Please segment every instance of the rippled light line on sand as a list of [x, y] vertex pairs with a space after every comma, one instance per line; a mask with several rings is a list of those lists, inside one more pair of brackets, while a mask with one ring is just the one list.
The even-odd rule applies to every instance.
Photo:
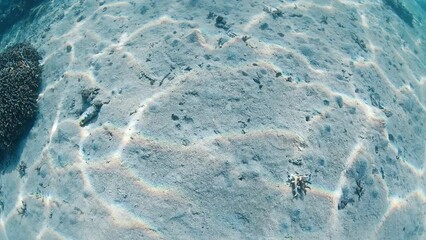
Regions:
[[247, 33], [248, 32], [257, 25], [264, 19], [268, 16], [266, 13], [262, 12], [262, 13], [252, 16], [250, 20], [248, 22], [243, 28], [243, 31]]
[[37, 102], [39, 102], [43, 100], [46, 93], [52, 91], [54, 91], [55, 90], [57, 86], [60, 81], [55, 81], [53, 82], [46, 86], [46, 87], [43, 92], [42, 92], [38, 95]]
[[[267, 136], [282, 137], [288, 138], [293, 140], [291, 146], [295, 147], [300, 146], [301, 143], [304, 142], [303, 138], [296, 132], [291, 131], [283, 129], [259, 129], [255, 130], [251, 130], [245, 134], [242, 134], [240, 130], [232, 131], [223, 133], [219, 135], [212, 135], [203, 139], [197, 141], [194, 145], [202, 145], [211, 144], [217, 141], [227, 141], [231, 140], [235, 141], [237, 140], [241, 141], [245, 139], [253, 139], [266, 138]], [[273, 147], [280, 148], [275, 146]]]
[[[44, 225], [36, 237], [37, 240], [42, 240], [46, 239], [46, 238], [45, 234], [46, 236], [48, 233], [49, 237], [55, 236], [53, 237], [58, 240], [64, 240], [67, 238], [63, 236], [58, 232], [54, 230], [48, 226]], [[50, 237], [49, 239], [51, 239]]]
[[[83, 179], [83, 184], [86, 190], [92, 193], [92, 195], [96, 200], [100, 202], [103, 207], [111, 213], [113, 221], [121, 226], [134, 227], [141, 228], [149, 235], [153, 238], [159, 238], [159, 236], [152, 227], [131, 213], [122, 209], [122, 208], [108, 202], [96, 194], [96, 192], [91, 183], [86, 170], [87, 168], [82, 157], [80, 156], [79, 166], [76, 168], [81, 171], [81, 175]], [[144, 184], [139, 181], [135, 181], [142, 185]], [[144, 190], [150, 190], [148, 187]], [[125, 220], [125, 222], [119, 222]], [[105, 166], [102, 168], [106, 168]]]
[[141, 33], [151, 28], [158, 27], [162, 25], [163, 24], [178, 24], [182, 22], [173, 19], [166, 15], [164, 15], [155, 20], [152, 20], [145, 24], [141, 27], [132, 32], [131, 34], [122, 39], [121, 46], [122, 46], [128, 42], [140, 36]]
[[424, 206], [426, 203], [426, 197], [424, 193], [420, 190], [418, 190], [411, 192], [406, 198], [392, 197], [388, 197], [389, 205], [388, 209], [382, 217], [380, 221], [376, 226], [376, 228], [373, 234], [376, 236], [373, 236], [377, 239], [379, 233], [383, 226], [387, 221], [388, 218], [394, 211], [405, 208], [409, 203], [410, 205], [410, 199], [417, 198], [421, 201]]
[[0, 214], [0, 237], [3, 237], [3, 239], [8, 240], [9, 240], [9, 239], [6, 233], [6, 229], [3, 218], [2, 214]]
[[[215, 46], [214, 46], [211, 44], [209, 44], [204, 36], [202, 31], [199, 29], [194, 29], [192, 33], [191, 34], [195, 34], [196, 38], [198, 42], [198, 44], [205, 49], [211, 51], [215, 50]], [[189, 33], [189, 35], [187, 37], [190, 35]]]
[[135, 228], [139, 228], [143, 230], [150, 238], [151, 239], [162, 239], [162, 237], [160, 233], [153, 227], [144, 220], [141, 219], [141, 217], [136, 216], [132, 213], [121, 207], [116, 204], [111, 203], [111, 204], [104, 202], [104, 206], [105, 204], [107, 206], [107, 210], [110, 212], [112, 221], [118, 226], [130, 229]]
[[145, 99], [140, 103], [138, 108], [134, 114], [132, 116], [124, 131], [124, 133], [121, 141], [118, 148], [116, 149], [115, 154], [118, 158], [121, 158], [123, 148], [130, 142], [132, 135], [134, 135], [136, 128], [136, 124], [140, 121], [143, 116], [143, 113], [148, 109], [150, 105], [156, 102], [156, 100], [160, 99], [165, 96], [168, 96], [175, 87], [174, 85], [174, 87], [170, 87], [153, 95], [150, 97]]
[[[423, 174], [424, 170], [424, 166], [423, 164], [423, 168], [418, 168], [412, 164], [405, 160], [404, 159], [403, 157], [400, 157], [401, 161], [401, 165], [407, 168], [414, 174], [418, 177], [421, 177]], [[425, 164], [425, 162], [422, 163]]]
[[56, 115], [51, 128], [50, 130], [49, 137], [49, 142], [47, 146], [45, 147], [49, 148], [48, 146], [51, 144], [53, 137], [57, 130], [58, 125], [61, 111], [62, 107], [63, 99], [61, 99], [59, 104], [56, 109]]
[[[358, 157], [363, 151], [364, 145], [365, 144], [361, 142], [357, 142], [350, 153], [345, 162], [345, 167], [341, 174], [336, 187], [334, 191], [333, 206], [335, 206], [332, 211], [332, 213], [329, 220], [332, 224], [332, 225], [337, 227], [341, 227], [338, 217], [338, 211], [336, 206], [338, 206], [340, 198], [341, 198], [342, 190], [343, 186], [345, 185], [347, 180], [345, 176], [347, 169], [349, 169], [353, 164]], [[340, 231], [339, 229], [335, 229], [336, 231]]]
[[[119, 145], [113, 154], [116, 158], [121, 159], [122, 157], [122, 152], [126, 145], [130, 143], [131, 138], [135, 131], [135, 127], [142, 115], [146, 108], [144, 103], [140, 104], [139, 104], [138, 108], [134, 114], [131, 117], [128, 124], [127, 125], [124, 130], [124, 132]], [[143, 102], [149, 102], [150, 98]]]

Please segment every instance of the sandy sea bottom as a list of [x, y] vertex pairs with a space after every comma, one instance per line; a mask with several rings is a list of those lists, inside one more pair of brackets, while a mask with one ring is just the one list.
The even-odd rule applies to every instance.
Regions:
[[1, 48], [23, 41], [31, 42], [43, 57], [42, 88], [38, 99], [39, 111], [33, 127], [15, 152], [4, 157], [0, 182], [0, 239], [368, 239], [426, 239], [425, 227], [426, 201], [425, 190], [426, 120], [425, 9], [420, 1], [411, 1], [404, 6], [414, 18], [411, 24], [387, 1], [306, 1], [215, 1], [193, 0], [171, 1], [105, 1], [85, 0], [66, 3], [51, 0], [32, 9], [28, 17], [17, 23], [0, 38]]

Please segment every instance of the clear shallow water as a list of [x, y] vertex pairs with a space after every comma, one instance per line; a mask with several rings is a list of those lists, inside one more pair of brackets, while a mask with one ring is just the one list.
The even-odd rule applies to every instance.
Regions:
[[15, 153], [5, 156], [1, 184], [1, 239], [156, 239], [312, 239], [422, 239], [425, 235], [425, 183], [424, 172], [425, 150], [425, 80], [424, 11], [417, 0], [404, 4], [413, 17], [412, 26], [392, 7], [383, 5], [383, 1], [267, 1], [261, 4], [254, 1], [185, 1], [115, 2], [83, 1], [65, 4], [57, 1], [44, 2], [31, 14], [7, 30], [0, 42], [2, 48], [12, 43], [30, 40], [42, 55], [43, 76], [39, 99], [39, 112], [33, 127]]

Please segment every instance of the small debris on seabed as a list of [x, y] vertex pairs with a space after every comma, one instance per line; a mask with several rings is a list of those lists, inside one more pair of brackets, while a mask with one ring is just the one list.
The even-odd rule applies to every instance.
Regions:
[[299, 159], [291, 159], [288, 161], [294, 165], [300, 166], [304, 163], [303, 162], [302, 158], [297, 158]]
[[225, 19], [221, 16], [217, 16], [216, 19], [215, 26], [218, 28], [225, 29], [223, 30], [228, 30], [230, 29], [230, 25], [228, 25]]
[[89, 122], [97, 117], [103, 104], [101, 101], [94, 101], [92, 104], [81, 116], [79, 123], [80, 126], [86, 126]]
[[352, 36], [352, 38], [364, 52], [368, 52], [367, 46], [366, 45], [364, 41], [365, 40], [360, 39], [357, 35], [353, 33]]
[[363, 195], [365, 191], [364, 187], [361, 185], [363, 185], [361, 181], [362, 180], [356, 180], [356, 184], [355, 193], [358, 197], [358, 200], [360, 200], [360, 199]]
[[299, 198], [303, 200], [304, 196], [306, 195], [307, 189], [312, 189], [307, 185], [311, 184], [310, 179], [311, 181], [311, 174], [307, 174], [301, 175], [296, 172], [295, 174], [289, 174], [288, 177], [287, 182], [292, 189], [293, 197], [294, 198]]
[[26, 215], [27, 211], [27, 205], [25, 201], [23, 200], [21, 201], [22, 205], [21, 208], [17, 209], [18, 214], [23, 217], [24, 216]]
[[18, 171], [21, 178], [24, 176], [25, 176], [26, 172], [26, 170], [27, 166], [25, 162], [21, 161], [19, 165], [18, 166]]
[[99, 93], [99, 88], [87, 88], [89, 89], [85, 89], [81, 90], [81, 94], [83, 102], [83, 110], [81, 115], [80, 116], [79, 124], [83, 127], [93, 120], [97, 117], [103, 105], [108, 103], [108, 101], [102, 102], [101, 100], [97, 99], [96, 99]]
[[274, 20], [275, 19], [276, 19], [280, 17], [284, 17], [284, 12], [281, 10], [277, 8], [265, 7], [264, 6], [263, 11], [265, 11], [267, 13], [271, 14]]

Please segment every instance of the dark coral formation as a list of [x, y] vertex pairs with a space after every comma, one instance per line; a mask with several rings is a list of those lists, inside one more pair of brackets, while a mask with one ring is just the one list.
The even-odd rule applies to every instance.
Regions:
[[32, 122], [36, 114], [37, 108], [37, 100], [40, 82], [41, 72], [42, 70], [39, 61], [41, 58], [37, 52], [30, 44], [20, 43], [6, 49], [0, 56], [0, 153], [13, 150], [16, 144], [28, 128], [28, 124]]
[[292, 189], [293, 197], [294, 198], [298, 198], [303, 199], [307, 192], [307, 189], [311, 189], [309, 185], [310, 183], [311, 185], [310, 179], [311, 181], [311, 174], [309, 174], [301, 175], [296, 172], [296, 174], [292, 174], [288, 176], [287, 182]]

